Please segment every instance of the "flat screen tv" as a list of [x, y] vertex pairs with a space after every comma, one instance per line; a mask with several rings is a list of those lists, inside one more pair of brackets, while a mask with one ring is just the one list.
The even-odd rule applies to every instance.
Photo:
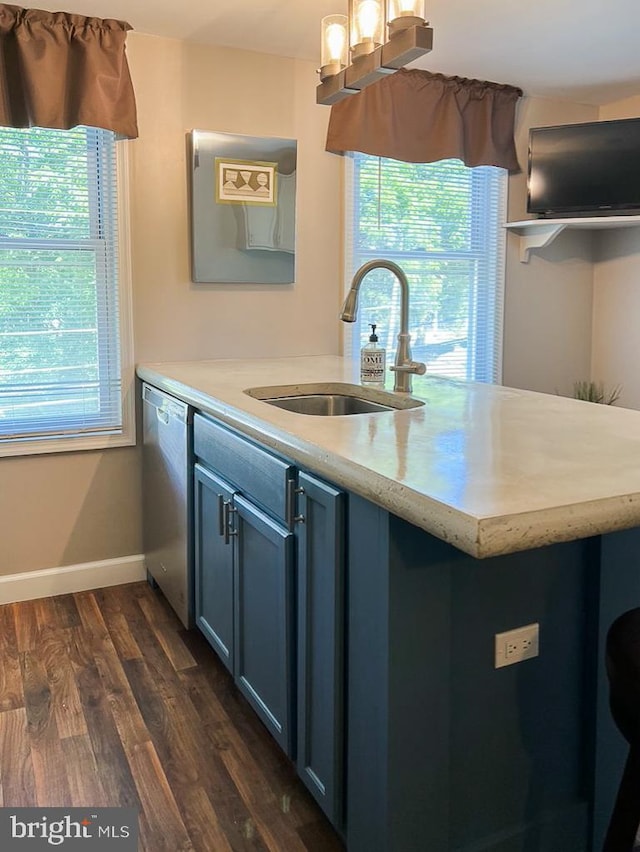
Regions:
[[596, 216], [611, 214], [640, 213], [640, 118], [545, 127], [532, 128], [529, 135], [528, 186], [527, 211], [546, 217]]

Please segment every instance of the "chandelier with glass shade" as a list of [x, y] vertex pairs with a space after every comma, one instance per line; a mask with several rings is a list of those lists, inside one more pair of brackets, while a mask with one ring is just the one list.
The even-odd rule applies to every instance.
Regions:
[[321, 20], [321, 51], [320, 84], [317, 88], [317, 103], [330, 105], [364, 88], [386, 74], [392, 73], [432, 50], [433, 32], [425, 18], [425, 0], [349, 0], [348, 15], [329, 15]]

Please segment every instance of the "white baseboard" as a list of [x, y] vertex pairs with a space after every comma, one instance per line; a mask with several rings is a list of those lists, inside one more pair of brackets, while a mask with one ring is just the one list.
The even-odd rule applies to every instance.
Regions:
[[131, 556], [79, 564], [57, 568], [0, 576], [0, 604], [3, 604], [83, 591], [138, 581], [146, 579], [146, 572], [144, 555]]

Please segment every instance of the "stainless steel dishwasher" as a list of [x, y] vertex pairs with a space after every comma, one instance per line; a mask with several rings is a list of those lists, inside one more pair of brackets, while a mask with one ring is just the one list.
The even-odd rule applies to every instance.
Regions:
[[143, 384], [142, 392], [143, 406], [143, 537], [147, 572], [160, 588], [186, 627], [191, 627], [193, 622], [193, 601], [192, 562], [190, 542], [191, 482], [190, 466], [191, 444], [191, 410], [187, 404], [147, 384]]

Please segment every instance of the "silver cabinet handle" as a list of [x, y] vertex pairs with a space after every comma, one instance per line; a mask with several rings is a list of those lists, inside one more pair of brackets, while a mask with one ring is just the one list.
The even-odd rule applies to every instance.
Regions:
[[223, 506], [224, 544], [230, 544], [230, 536], [238, 536], [238, 531], [231, 529], [231, 513], [237, 513], [237, 509], [231, 506], [231, 501], [224, 501]]
[[224, 524], [225, 520], [224, 511], [224, 498], [222, 494], [217, 494], [218, 502], [218, 515], [219, 535], [222, 536], [224, 535]]
[[290, 528], [296, 523], [305, 523], [305, 516], [301, 514], [295, 515], [296, 507], [296, 495], [301, 495], [305, 493], [303, 487], [296, 487], [295, 480], [289, 479], [286, 485], [286, 525]]

